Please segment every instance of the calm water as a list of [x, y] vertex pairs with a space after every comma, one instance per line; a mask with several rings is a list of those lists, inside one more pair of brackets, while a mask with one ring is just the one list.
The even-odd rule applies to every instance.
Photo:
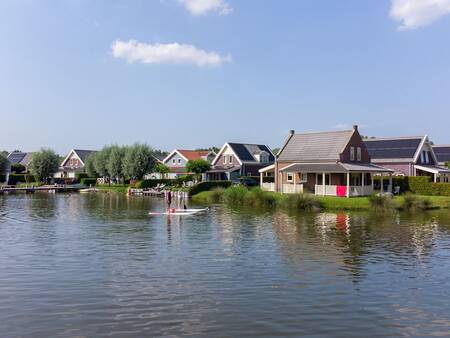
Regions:
[[113, 195], [50, 195], [38, 194], [0, 196], [0, 337], [179, 337], [397, 337], [450, 336], [450, 217], [448, 212], [385, 215], [332, 213], [292, 215], [279, 212], [268, 214], [247, 210], [232, 210], [217, 206], [207, 213], [184, 218], [149, 217], [146, 212], [163, 208], [160, 200], [149, 198], [129, 198]]

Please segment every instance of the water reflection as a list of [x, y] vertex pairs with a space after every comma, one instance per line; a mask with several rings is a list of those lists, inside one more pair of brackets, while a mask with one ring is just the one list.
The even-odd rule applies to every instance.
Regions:
[[148, 210], [164, 210], [163, 200], [154, 198], [129, 198], [115, 194], [76, 195], [36, 195], [0, 197], [0, 321], [0, 333], [8, 332], [8, 336], [53, 337], [57, 336], [122, 337], [163, 336], [227, 337], [264, 336], [378, 337], [447, 335], [450, 321], [449, 271], [450, 253], [450, 221], [448, 211], [412, 214], [402, 213], [383, 214], [369, 213], [293, 213], [214, 207], [208, 212], [186, 217], [148, 216]]

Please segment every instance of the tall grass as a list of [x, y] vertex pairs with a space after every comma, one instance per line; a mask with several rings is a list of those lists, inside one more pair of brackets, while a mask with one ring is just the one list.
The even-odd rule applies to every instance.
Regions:
[[244, 203], [245, 197], [248, 192], [247, 188], [243, 186], [233, 186], [225, 190], [224, 197], [224, 201], [227, 203], [231, 205], [243, 205]]
[[221, 187], [219, 187], [214, 189], [213, 189], [209, 195], [208, 196], [207, 201], [210, 203], [219, 203], [223, 202], [224, 198], [225, 190], [227, 190]]
[[259, 188], [254, 188], [247, 192], [244, 199], [244, 204], [247, 206], [253, 207], [274, 208], [277, 206], [277, 200], [273, 194], [264, 191]]
[[401, 207], [404, 210], [410, 211], [425, 210], [430, 209], [432, 205], [431, 201], [427, 198], [422, 198], [412, 194], [405, 194], [403, 198], [403, 203]]
[[377, 211], [390, 211], [394, 209], [395, 205], [392, 197], [388, 195], [382, 195], [374, 194], [370, 196], [369, 197], [369, 201], [372, 207]]
[[286, 209], [291, 210], [318, 210], [322, 207], [321, 203], [319, 199], [313, 195], [309, 194], [292, 194], [286, 195], [280, 200], [280, 206]]

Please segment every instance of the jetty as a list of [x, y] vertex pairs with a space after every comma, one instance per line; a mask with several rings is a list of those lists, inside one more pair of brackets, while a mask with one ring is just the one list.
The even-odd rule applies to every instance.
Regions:
[[9, 193], [23, 193], [46, 192], [54, 193], [67, 192], [77, 192], [87, 187], [80, 185], [46, 185], [42, 186], [27, 186], [23, 187], [23, 186], [19, 187], [11, 186], [0, 186], [0, 194]]

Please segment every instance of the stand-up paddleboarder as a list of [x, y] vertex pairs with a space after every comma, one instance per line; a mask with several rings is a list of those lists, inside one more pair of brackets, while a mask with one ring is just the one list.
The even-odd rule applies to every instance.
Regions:
[[172, 194], [170, 190], [167, 193], [166, 199], [167, 205], [167, 209], [169, 213], [171, 211], [172, 195]]

